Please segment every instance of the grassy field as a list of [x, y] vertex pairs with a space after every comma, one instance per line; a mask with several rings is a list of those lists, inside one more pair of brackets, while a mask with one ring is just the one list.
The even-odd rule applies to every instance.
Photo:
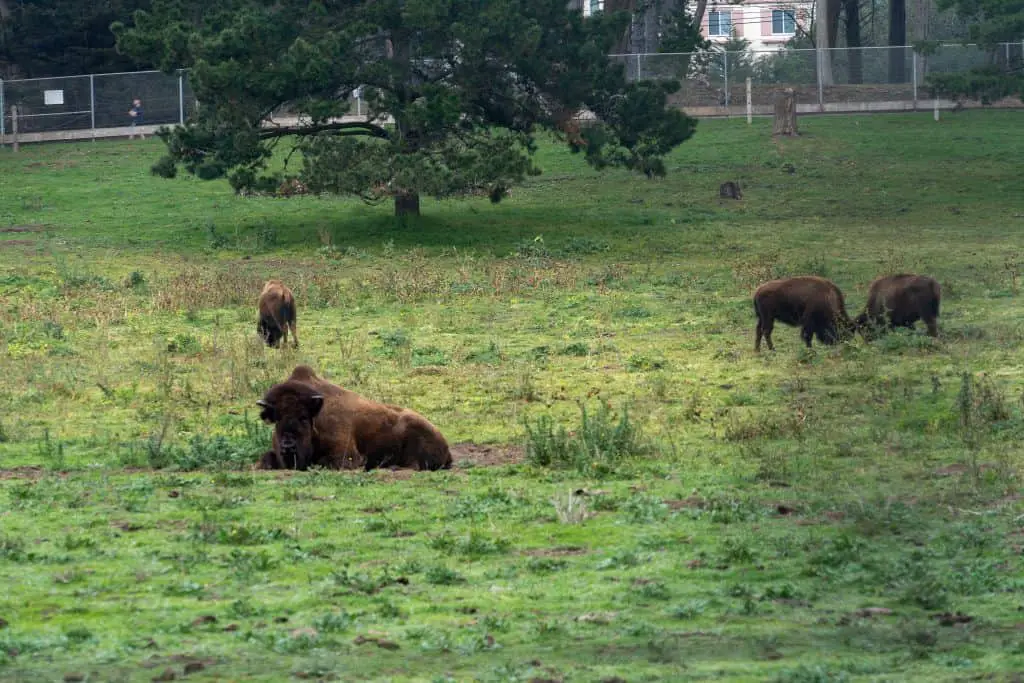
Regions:
[[[389, 209], [337, 198], [236, 198], [225, 184], [149, 176], [162, 143], [98, 142], [0, 151], [0, 681], [298, 680], [481, 681], [1009, 681], [1024, 678], [1024, 512], [1019, 493], [1024, 429], [1024, 322], [1020, 315], [1024, 252], [1024, 119], [1020, 113], [972, 111], [932, 121], [929, 115], [805, 118], [800, 139], [772, 142], [768, 120], [701, 122], [697, 136], [670, 158], [670, 176], [653, 182], [616, 172], [598, 174], [554, 144], [540, 146], [542, 174], [495, 207], [485, 201], [425, 202], [420, 222], [396, 225]], [[271, 432], [256, 419], [254, 401], [300, 362], [373, 399], [408, 405], [428, 416], [458, 448], [451, 472], [267, 473], [250, 470]], [[753, 353], [752, 288], [772, 276], [817, 273], [837, 281], [855, 315], [873, 276], [907, 270], [932, 274], [945, 288], [938, 340], [917, 332], [805, 351], [794, 328], [776, 327], [776, 352]], [[298, 296], [300, 350], [266, 350], [255, 335], [255, 298], [267, 277], [284, 278]], [[718, 200], [719, 183], [740, 180], [743, 201]]]

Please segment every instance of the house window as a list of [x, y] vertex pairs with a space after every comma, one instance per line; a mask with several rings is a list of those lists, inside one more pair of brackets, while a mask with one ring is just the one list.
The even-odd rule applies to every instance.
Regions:
[[792, 10], [784, 10], [776, 9], [772, 11], [772, 34], [794, 34], [796, 31], [796, 24], [794, 14]]
[[730, 36], [732, 31], [731, 16], [729, 12], [713, 11], [709, 11], [709, 28], [708, 32], [709, 36]]
[[604, 0], [584, 0], [583, 5], [583, 12], [584, 16], [590, 16], [599, 12], [603, 11]]

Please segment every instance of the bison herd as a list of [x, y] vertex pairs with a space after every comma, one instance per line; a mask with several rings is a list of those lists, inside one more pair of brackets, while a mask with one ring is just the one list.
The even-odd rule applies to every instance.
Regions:
[[848, 317], [842, 292], [832, 281], [816, 276], [801, 276], [772, 280], [758, 287], [754, 295], [754, 307], [757, 318], [755, 350], [760, 351], [762, 337], [770, 350], [774, 349], [771, 337], [775, 320], [791, 326], [800, 326], [803, 342], [810, 348], [814, 336], [823, 344], [831, 345], [850, 338], [859, 331], [866, 339], [871, 339], [884, 330], [899, 327], [913, 328], [915, 321], [925, 321], [929, 336], [936, 336], [941, 292], [938, 282], [931, 277], [911, 274], [898, 274], [876, 278], [870, 285], [866, 310], [851, 321]]
[[[274, 426], [271, 449], [260, 458], [259, 468], [305, 470], [314, 466], [335, 469], [371, 469], [383, 467], [434, 470], [451, 468], [452, 456], [445, 438], [431, 422], [415, 411], [395, 405], [378, 403], [318, 377], [312, 368], [302, 365], [296, 367], [288, 379], [270, 388], [259, 402], [262, 420]], [[814, 337], [827, 346], [850, 338], [859, 331], [868, 341], [889, 328], [914, 326], [915, 321], [924, 320], [929, 335], [936, 336], [941, 292], [938, 282], [929, 276], [900, 274], [876, 278], [870, 285], [865, 311], [852, 320], [847, 315], [843, 293], [833, 282], [818, 276], [799, 276], [768, 281], [757, 288], [752, 299], [757, 319], [755, 350], [760, 351], [762, 338], [773, 351], [772, 333], [775, 321], [800, 328], [803, 342], [810, 348]], [[258, 300], [258, 332], [268, 346], [279, 347], [291, 331], [293, 347], [298, 347], [295, 299], [290, 289], [278, 280], [267, 281]]]

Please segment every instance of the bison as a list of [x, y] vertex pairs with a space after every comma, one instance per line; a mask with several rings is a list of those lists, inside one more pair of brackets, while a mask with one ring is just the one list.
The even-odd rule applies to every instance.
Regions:
[[282, 341], [287, 342], [288, 328], [291, 328], [293, 347], [298, 348], [298, 341], [296, 327], [296, 309], [294, 297], [290, 289], [279, 280], [274, 279], [267, 281], [259, 297], [257, 306], [259, 318], [257, 328], [258, 333], [269, 347], [280, 347]]
[[939, 315], [941, 292], [940, 284], [931, 277], [913, 274], [898, 274], [876, 278], [870, 285], [866, 308], [854, 321], [855, 328], [867, 338], [871, 336], [871, 332], [887, 328], [904, 327], [912, 329], [917, 320], [924, 320], [929, 335], [935, 337], [938, 333], [936, 320]]
[[388, 467], [434, 470], [451, 468], [452, 458], [447, 441], [437, 428], [421, 415], [409, 409], [375, 402], [318, 377], [312, 368], [301, 364], [295, 368], [287, 380], [270, 388], [257, 404], [262, 408], [261, 419], [275, 426], [271, 449], [262, 456], [259, 463], [260, 469], [287, 469], [306, 470], [312, 466], [336, 469], [370, 469]]
[[757, 320], [755, 350], [759, 352], [763, 336], [770, 350], [774, 350], [771, 336], [774, 322], [778, 320], [788, 325], [801, 327], [801, 336], [807, 346], [811, 348], [812, 337], [816, 336], [821, 343], [831, 345], [850, 336], [852, 325], [846, 312], [843, 294], [835, 284], [828, 280], [817, 276], [800, 276], [769, 281], [759, 286], [754, 294], [753, 301]]

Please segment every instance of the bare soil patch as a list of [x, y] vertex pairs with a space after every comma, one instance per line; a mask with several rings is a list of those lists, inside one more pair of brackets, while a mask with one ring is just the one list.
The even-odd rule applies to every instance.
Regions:
[[[497, 466], [522, 462], [525, 456], [524, 450], [521, 446], [509, 445], [486, 445], [467, 442], [451, 446], [455, 470], [464, 468]], [[69, 476], [73, 472], [57, 472], [49, 471], [38, 465], [27, 465], [8, 468], [0, 468], [0, 480], [21, 479], [37, 479], [49, 474], [56, 474], [60, 476]], [[375, 471], [383, 473], [388, 480], [406, 480], [418, 474], [415, 470], [405, 469], [382, 469]], [[125, 474], [145, 473], [156, 474], [158, 470], [132, 467], [120, 469], [119, 472]], [[296, 473], [289, 471], [273, 471], [264, 473], [281, 478], [287, 478]]]
[[4, 228], [0, 228], [0, 233], [23, 233], [42, 232], [46, 226], [40, 225], [14, 225]]
[[587, 548], [579, 546], [560, 546], [562, 547], [542, 548], [523, 550], [521, 554], [533, 557], [552, 557], [575, 556], [587, 554], [589, 552]]
[[19, 466], [17, 467], [0, 469], [0, 480], [9, 479], [34, 479], [42, 476], [46, 473], [41, 466]]
[[15, 239], [13, 240], [0, 240], [0, 248], [8, 248], [18, 246], [30, 246], [35, 244], [35, 242], [31, 240]]
[[525, 451], [521, 446], [509, 445], [488, 445], [466, 442], [453, 445], [451, 449], [455, 468], [466, 467], [497, 466], [522, 462], [525, 457]]

